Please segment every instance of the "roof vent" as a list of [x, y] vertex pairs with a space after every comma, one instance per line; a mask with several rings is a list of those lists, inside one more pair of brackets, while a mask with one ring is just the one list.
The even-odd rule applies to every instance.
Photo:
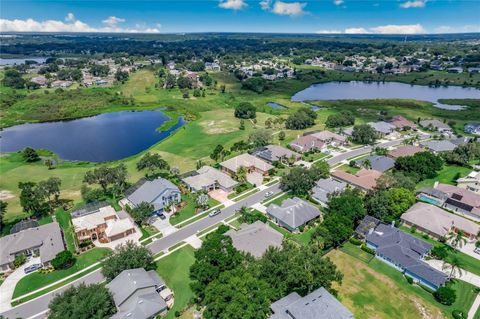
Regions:
[[142, 304], [143, 303], [143, 299], [140, 299], [138, 302], [138, 304]]

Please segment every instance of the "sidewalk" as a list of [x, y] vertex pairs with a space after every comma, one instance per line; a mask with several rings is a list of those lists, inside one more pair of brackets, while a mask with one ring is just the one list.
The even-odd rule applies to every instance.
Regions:
[[31, 258], [23, 265], [17, 269], [7, 277], [0, 287], [0, 312], [3, 312], [12, 308], [11, 303], [14, 291], [17, 284], [22, 278], [28, 275], [24, 273], [24, 268], [29, 266], [35, 264], [41, 263], [40, 257], [34, 257], [36, 258]]
[[471, 307], [468, 313], [468, 319], [474, 319], [474, 317], [480, 306], [480, 294], [479, 294], [474, 301], [474, 302]]

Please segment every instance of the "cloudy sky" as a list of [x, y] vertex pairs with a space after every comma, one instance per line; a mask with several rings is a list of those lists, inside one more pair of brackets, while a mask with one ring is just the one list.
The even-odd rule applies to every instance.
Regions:
[[480, 0], [314, 0], [310, 1], [274, 0], [239, 0], [139, 1], [53, 0], [0, 0], [0, 32], [15, 31], [48, 32], [134, 32], [157, 33], [192, 32], [267, 32], [290, 33], [343, 33], [404, 34], [465, 32], [480, 32]]

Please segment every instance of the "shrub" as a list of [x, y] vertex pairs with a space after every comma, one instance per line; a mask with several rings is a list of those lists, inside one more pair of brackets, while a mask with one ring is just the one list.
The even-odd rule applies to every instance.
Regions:
[[445, 287], [441, 287], [436, 291], [433, 294], [439, 303], [446, 305], [451, 305], [455, 302], [456, 298], [456, 291], [448, 286], [443, 286]]
[[448, 256], [448, 252], [446, 247], [444, 246], [434, 246], [431, 251], [431, 255], [436, 258], [439, 259], [443, 260], [444, 259]]
[[375, 250], [366, 246], [365, 244], [362, 244], [361, 247], [362, 250], [368, 253], [373, 255], [375, 254]]
[[352, 237], [349, 240], [349, 242], [357, 246], [358, 246], [362, 245], [362, 241], [356, 238]]
[[467, 319], [467, 317], [463, 311], [461, 310], [453, 310], [452, 313], [453, 318], [456, 319]]
[[23, 254], [19, 254], [21, 255], [17, 255], [14, 260], [14, 267], [17, 268], [24, 264], [26, 261], [26, 256]]
[[413, 284], [413, 278], [409, 277], [410, 276], [405, 276], [407, 281], [409, 284]]
[[66, 269], [70, 267], [74, 264], [75, 260], [74, 256], [73, 255], [70, 251], [66, 250], [57, 254], [55, 258], [51, 261], [52, 266], [57, 270], [62, 269]]

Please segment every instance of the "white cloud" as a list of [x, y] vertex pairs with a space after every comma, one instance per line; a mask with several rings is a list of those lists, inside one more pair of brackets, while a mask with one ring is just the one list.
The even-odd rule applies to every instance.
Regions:
[[476, 32], [480, 32], [480, 25], [471, 25], [457, 26], [453, 27], [444, 25], [446, 26], [440, 26], [435, 29], [436, 34], [437, 33], [461, 33]]
[[[66, 22], [57, 20], [50, 20], [38, 21], [30, 18], [25, 20], [17, 19], [10, 20], [8, 19], [0, 19], [0, 32], [93, 32], [116, 33], [160, 33], [160, 28], [158, 23], [155, 27], [140, 26], [136, 26], [133, 28], [125, 28], [115, 25], [120, 22], [124, 22], [126, 20], [114, 17], [110, 17], [103, 21], [107, 26], [96, 28], [98, 27], [93, 27], [81, 21], [76, 19], [72, 12], [65, 17]], [[113, 22], [117, 21], [113, 24], [108, 24], [108, 22]]]
[[306, 6], [306, 3], [295, 2], [289, 3], [284, 2], [280, 1], [276, 1], [274, 4], [272, 12], [279, 15], [283, 15], [296, 16], [304, 14], [303, 8]]
[[264, 10], [270, 10], [272, 0], [262, 0], [261, 2], [260, 0], [260, 5], [263, 11]]
[[332, 29], [328, 30], [319, 30], [314, 33], [321, 34], [339, 34], [343, 33], [341, 30], [337, 30]]
[[370, 32], [366, 29], [362, 27], [358, 27], [356, 28], [346, 28], [344, 32], [346, 34], [365, 34]]
[[65, 21], [70, 22], [74, 22], [76, 19], [73, 13], [68, 13], [66, 17], [65, 16]]
[[108, 26], [113, 27], [115, 27], [118, 23], [122, 23], [126, 21], [125, 19], [116, 17], [115, 16], [111, 16], [106, 19], [102, 21], [102, 22]]
[[218, 6], [225, 9], [238, 10], [242, 9], [247, 6], [246, 2], [243, 0], [220, 0]]
[[344, 0], [334, 0], [334, 4], [338, 6], [343, 4], [344, 2]]
[[407, 1], [403, 3], [400, 4], [400, 7], [403, 8], [421, 8], [425, 7], [427, 0], [413, 0], [411, 1]]
[[369, 28], [375, 33], [384, 34], [421, 34], [426, 32], [422, 25], [418, 24], [413, 24], [415, 25], [392, 25], [378, 26], [373, 28]]

